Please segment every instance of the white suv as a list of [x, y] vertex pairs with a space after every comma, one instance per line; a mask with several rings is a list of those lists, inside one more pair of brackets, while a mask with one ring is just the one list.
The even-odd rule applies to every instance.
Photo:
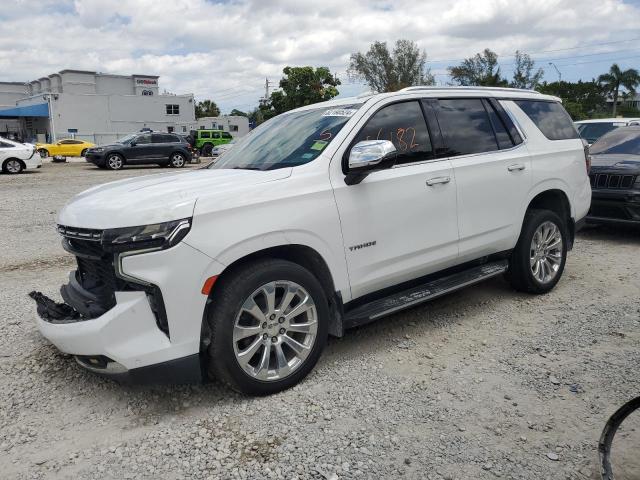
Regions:
[[269, 120], [240, 141], [215, 164], [186, 173], [170, 173], [127, 179], [92, 188], [73, 198], [58, 215], [64, 248], [76, 256], [78, 266], [61, 290], [62, 304], [33, 291], [38, 308], [37, 322], [42, 334], [63, 351], [74, 355], [80, 364], [95, 372], [142, 382], [192, 382], [215, 376], [239, 391], [254, 394], [272, 393], [294, 385], [308, 374], [321, 354], [328, 335], [340, 336], [348, 329], [503, 273], [518, 291], [548, 293], [560, 279], [574, 235], [589, 210], [591, 191], [587, 174], [588, 158], [573, 124], [557, 98], [528, 91], [492, 88], [410, 88], [393, 93], [331, 101], [293, 110]]
[[31, 144], [21, 143], [10, 140], [0, 137], [0, 167], [2, 172], [10, 174], [17, 174], [22, 172], [27, 169], [34, 169], [41, 168], [42, 164], [42, 159], [36, 153], [35, 146]]

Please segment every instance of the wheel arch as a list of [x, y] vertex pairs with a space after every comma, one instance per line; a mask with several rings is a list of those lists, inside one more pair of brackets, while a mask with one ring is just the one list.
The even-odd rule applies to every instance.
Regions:
[[544, 209], [552, 211], [559, 215], [563, 219], [565, 220], [569, 237], [569, 249], [573, 247], [575, 232], [575, 222], [572, 216], [571, 203], [567, 194], [564, 190], [556, 187], [550, 188], [537, 193], [529, 202], [526, 210], [535, 209]]
[[329, 331], [330, 335], [341, 337], [343, 333], [342, 322], [342, 299], [340, 294], [336, 289], [334, 279], [328, 264], [319, 252], [310, 246], [299, 244], [284, 244], [258, 250], [241, 257], [226, 266], [218, 276], [214, 285], [209, 294], [203, 318], [203, 329], [205, 328], [209, 305], [215, 301], [216, 293], [224, 283], [227, 278], [243, 266], [256, 261], [266, 259], [277, 259], [286, 260], [301, 266], [309, 271], [317, 278], [325, 292], [329, 305], [329, 309], [331, 313], [329, 323]]
[[24, 160], [17, 157], [8, 157], [10, 158], [6, 158], [2, 163], [2, 170], [4, 170], [6, 165], [10, 160], [14, 160], [18, 161], [21, 165], [23, 170], [25, 170], [27, 168], [26, 164]]

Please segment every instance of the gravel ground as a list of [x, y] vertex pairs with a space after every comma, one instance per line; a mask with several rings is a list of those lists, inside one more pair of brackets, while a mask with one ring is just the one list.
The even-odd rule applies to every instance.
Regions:
[[[86, 373], [69, 357], [58, 352], [40, 336], [33, 321], [34, 307], [25, 294], [35, 287], [54, 297], [74, 262], [64, 253], [54, 229], [55, 214], [70, 196], [92, 185], [113, 179], [159, 172], [157, 168], [139, 168], [116, 172], [103, 171], [81, 163], [45, 164], [41, 170], [17, 176], [0, 175], [0, 413], [0, 478], [150, 478], [342, 479], [355, 478], [462, 479], [557, 479], [597, 478], [597, 440], [604, 423], [617, 407], [639, 393], [640, 279], [640, 231], [591, 228], [580, 234], [557, 289], [544, 297], [514, 293], [502, 279], [496, 279], [348, 333], [343, 339], [332, 339], [314, 372], [296, 388], [267, 398], [246, 398], [216, 383], [200, 386], [125, 387]], [[625, 455], [637, 462], [637, 453]], [[621, 453], [632, 447], [619, 445]]]

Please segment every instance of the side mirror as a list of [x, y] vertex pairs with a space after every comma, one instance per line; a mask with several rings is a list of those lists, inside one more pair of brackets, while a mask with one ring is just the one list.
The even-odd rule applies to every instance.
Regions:
[[352, 185], [360, 183], [369, 173], [382, 163], [395, 157], [397, 152], [395, 147], [391, 141], [387, 140], [368, 140], [359, 142], [353, 146], [349, 154], [348, 165], [349, 171], [345, 179], [346, 185]]
[[131, 147], [134, 147], [138, 144], [134, 141], [131, 141], [130, 144]]

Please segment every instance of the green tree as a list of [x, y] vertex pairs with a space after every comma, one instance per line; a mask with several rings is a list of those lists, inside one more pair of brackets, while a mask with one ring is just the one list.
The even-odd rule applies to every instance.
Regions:
[[640, 83], [640, 73], [635, 69], [630, 69], [622, 71], [618, 65], [614, 63], [610, 68], [609, 72], [598, 77], [598, 82], [606, 89], [607, 93], [611, 95], [613, 100], [612, 115], [616, 116], [617, 105], [620, 88], [623, 87], [630, 92], [635, 93], [635, 89]]
[[489, 49], [485, 49], [484, 51], [464, 60], [460, 65], [448, 68], [449, 73], [454, 82], [462, 86], [508, 86], [507, 80], [502, 78], [498, 61], [498, 55]]
[[248, 117], [248, 114], [244, 112], [237, 109], [232, 109], [229, 115], [232, 116], [239, 116]]
[[364, 80], [372, 90], [382, 93], [395, 91], [409, 86], [420, 85], [435, 85], [434, 79], [426, 65], [427, 56], [425, 51], [420, 49], [416, 43], [409, 40], [397, 40], [393, 52], [389, 52], [386, 42], [374, 42], [366, 53], [357, 52], [351, 55], [348, 72], [351, 77]]
[[549, 83], [545, 82], [539, 84], [536, 90], [543, 93], [559, 97], [563, 100], [563, 104], [565, 108], [574, 120], [580, 120], [602, 116], [605, 114], [607, 107], [607, 93], [604, 87], [600, 83], [595, 80], [589, 81], [580, 81], [576, 82], [558, 81]]
[[519, 52], [518, 49], [515, 53], [515, 69], [513, 78], [510, 84], [511, 87], [525, 89], [534, 89], [539, 83], [545, 71], [541, 68], [535, 69], [535, 63], [528, 54]]
[[284, 76], [279, 83], [280, 90], [273, 92], [267, 102], [263, 102], [260, 106], [260, 110], [265, 119], [299, 107], [328, 100], [338, 95], [337, 87], [341, 82], [333, 75], [327, 67], [321, 67], [315, 68], [310, 66], [298, 67], [287, 66], [283, 70]]
[[215, 117], [220, 115], [220, 111], [218, 107], [214, 101], [208, 99], [197, 103], [195, 107], [195, 114], [196, 118], [209, 117]]

